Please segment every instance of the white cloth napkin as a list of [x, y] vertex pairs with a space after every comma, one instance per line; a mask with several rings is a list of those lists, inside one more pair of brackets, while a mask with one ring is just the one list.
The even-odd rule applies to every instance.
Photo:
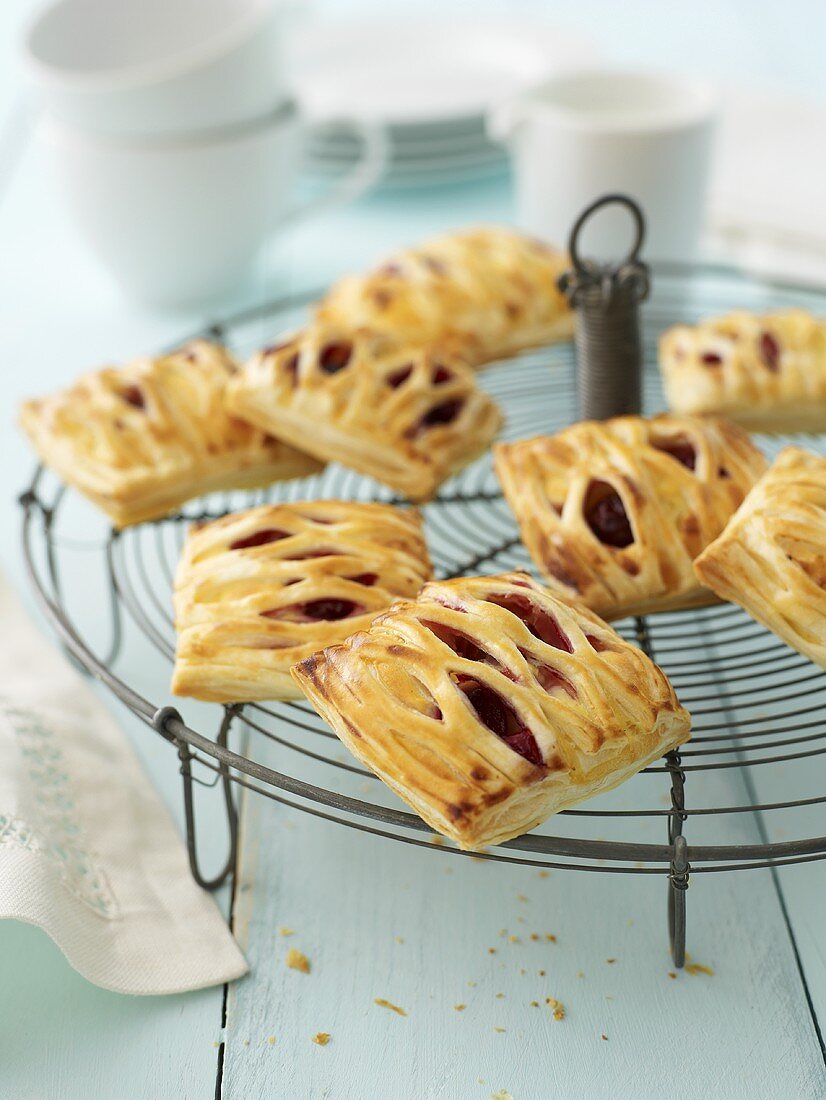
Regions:
[[0, 576], [0, 916], [35, 924], [51, 936], [73, 967], [92, 983], [119, 992], [144, 995], [180, 992], [218, 984], [241, 976], [249, 969], [214, 902], [191, 878], [182, 840], [121, 731], [78, 674], [35, 630], [4, 577]]
[[716, 255], [734, 261], [755, 272], [826, 285], [826, 205], [823, 201], [823, 189], [826, 178], [826, 105], [771, 94], [730, 91], [725, 94], [710, 195], [710, 250]]

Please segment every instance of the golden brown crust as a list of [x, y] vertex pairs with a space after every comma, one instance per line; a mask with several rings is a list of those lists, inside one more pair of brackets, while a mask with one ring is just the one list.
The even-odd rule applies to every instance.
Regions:
[[229, 414], [224, 403], [226, 384], [238, 368], [227, 350], [203, 341], [196, 341], [165, 357], [139, 360], [120, 368], [107, 368], [83, 376], [68, 390], [50, 397], [24, 402], [19, 419], [43, 462], [96, 503], [119, 527], [164, 515], [192, 497], [211, 490], [262, 486], [278, 479], [303, 476], [321, 469], [317, 460], [274, 439]]
[[767, 465], [744, 431], [720, 419], [662, 416], [652, 418], [628, 417], [579, 423], [555, 435], [496, 446], [495, 468], [530, 555], [553, 589], [581, 600], [607, 618], [694, 606], [714, 599], [698, 583], [692, 567], [693, 558], [716, 537]]
[[700, 581], [725, 600], [739, 603], [750, 615], [812, 661], [826, 669], [826, 459], [795, 447], [782, 450], [769, 470], [754, 487], [723, 532], [697, 559], [694, 566]]
[[474, 372], [454, 356], [411, 346], [400, 346], [384, 336], [348, 328], [313, 324], [281, 344], [258, 352], [229, 387], [228, 402], [235, 413], [290, 444], [303, 447], [322, 460], [337, 461], [389, 485], [413, 501], [427, 500], [447, 477], [484, 451], [498, 431], [502, 417], [496, 405], [477, 385]]
[[585, 607], [559, 599], [523, 573], [428, 583], [417, 600], [400, 604], [375, 620], [370, 629], [304, 660], [292, 673], [310, 700], [352, 752], [417, 811], [429, 825], [470, 850], [501, 842], [538, 825], [552, 814], [614, 786], [689, 737], [689, 718], [662, 671]]
[[679, 413], [718, 413], [757, 431], [826, 431], [826, 322], [800, 309], [758, 315], [741, 310], [694, 326], [678, 325], [665, 332], [660, 343], [660, 364], [670, 408]]
[[172, 688], [175, 694], [222, 702], [291, 698], [301, 695], [288, 671], [293, 663], [368, 626], [373, 617], [398, 598], [413, 598], [432, 573], [418, 512], [381, 504], [332, 501], [263, 505], [192, 528], [188, 536], [176, 574], [174, 600], [178, 645]]
[[324, 321], [368, 328], [386, 333], [399, 341], [450, 348], [475, 366], [511, 355], [522, 349], [571, 337], [574, 318], [556, 281], [569, 264], [566, 255], [509, 228], [479, 227], [446, 234], [388, 257], [368, 275], [347, 277], [334, 286], [318, 307], [317, 316]]

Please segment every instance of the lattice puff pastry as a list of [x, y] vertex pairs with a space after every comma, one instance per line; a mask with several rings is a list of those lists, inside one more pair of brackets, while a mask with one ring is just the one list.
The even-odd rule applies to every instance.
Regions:
[[380, 504], [319, 501], [310, 503], [265, 505], [192, 528], [184, 547], [176, 578], [174, 600], [178, 647], [172, 687], [175, 694], [222, 702], [278, 699], [301, 695], [288, 670], [293, 663], [368, 626], [373, 617], [399, 597], [414, 597], [432, 573], [418, 512]]
[[44, 463], [97, 504], [118, 528], [164, 515], [188, 499], [214, 490], [263, 486], [280, 479], [302, 476], [321, 469], [317, 461], [228, 414], [224, 401], [227, 381], [239, 369], [228, 352], [208, 342], [196, 341], [162, 358], [139, 360], [121, 368], [107, 368], [83, 376], [69, 390], [47, 398], [24, 402], [19, 420]]
[[558, 276], [570, 265], [565, 254], [507, 228], [481, 227], [447, 234], [387, 258], [376, 270], [365, 276], [346, 277], [334, 286], [319, 306], [318, 315], [324, 320], [361, 326], [392, 335], [397, 340], [452, 348], [476, 365], [511, 355], [522, 349], [570, 337], [573, 331], [573, 316], [557, 285]]
[[418, 600], [400, 604], [375, 620], [369, 630], [303, 661], [292, 672], [310, 700], [352, 752], [419, 813], [428, 824], [468, 850], [499, 843], [537, 826], [552, 814], [613, 787], [689, 738], [690, 720], [663, 672], [644, 653], [627, 643], [587, 608], [560, 600], [522, 572], [426, 584]]
[[746, 312], [738, 312], [691, 327], [679, 325], [663, 334], [660, 346], [660, 363], [670, 408], [679, 413], [720, 413], [755, 431], [826, 431], [826, 322], [799, 309], [759, 316]]
[[714, 600], [698, 583], [692, 567], [693, 559], [716, 537], [767, 465], [745, 432], [721, 419], [662, 416], [649, 419], [629, 417], [578, 423], [552, 437], [539, 437], [496, 447], [495, 466], [506, 497], [518, 521], [525, 546], [554, 589], [581, 600], [606, 618], [700, 605]]
[[315, 324], [281, 344], [263, 350], [252, 359], [229, 387], [228, 402], [236, 414], [288, 443], [305, 449], [320, 459], [336, 461], [380, 480], [414, 501], [431, 498], [440, 483], [487, 448], [502, 422], [496, 403], [477, 387], [474, 373], [457, 358], [418, 348], [396, 345], [381, 335]]
[[785, 448], [751, 492], [723, 532], [699, 557], [694, 565], [699, 579], [723, 599], [740, 604], [752, 617], [778, 635], [783, 641], [826, 669], [826, 459], [796, 448]]

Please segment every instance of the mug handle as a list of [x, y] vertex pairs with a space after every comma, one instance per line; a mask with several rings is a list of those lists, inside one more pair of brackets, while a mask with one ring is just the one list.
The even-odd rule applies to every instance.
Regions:
[[389, 142], [384, 127], [378, 124], [365, 123], [349, 118], [333, 118], [310, 124], [309, 130], [336, 125], [349, 129], [362, 143], [362, 155], [352, 168], [335, 179], [323, 193], [311, 199], [298, 202], [279, 219], [279, 226], [293, 224], [305, 218], [336, 206], [352, 202], [372, 187], [382, 177], [388, 161]]

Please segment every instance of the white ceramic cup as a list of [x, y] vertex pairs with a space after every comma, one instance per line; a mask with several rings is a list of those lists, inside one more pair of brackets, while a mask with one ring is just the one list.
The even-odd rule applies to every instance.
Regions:
[[[526, 230], [544, 239], [564, 244], [579, 213], [591, 202], [607, 192], [624, 192], [641, 205], [647, 222], [645, 255], [652, 259], [689, 259], [696, 254], [702, 230], [717, 99], [713, 89], [705, 83], [663, 74], [605, 70], [561, 75], [493, 109], [488, 120], [490, 134], [510, 146], [514, 162], [518, 221]], [[586, 228], [583, 248], [597, 259], [617, 259], [626, 253], [629, 241], [628, 219], [621, 210], [609, 209], [595, 217]]]
[[104, 139], [51, 120], [47, 122], [47, 140], [74, 219], [96, 255], [130, 295], [154, 306], [177, 307], [206, 303], [237, 287], [249, 270], [262, 244], [273, 230], [332, 204], [351, 200], [377, 180], [384, 166], [384, 138], [381, 130], [347, 122], [365, 143], [362, 160], [321, 196], [303, 204], [294, 202], [292, 191], [300, 161], [306, 125], [291, 105], [263, 122], [188, 138], [159, 140]]
[[101, 134], [154, 136], [212, 129], [266, 117], [287, 97], [282, 52], [285, 18], [298, 0], [58, 0], [36, 16], [23, 36], [22, 51], [24, 62], [51, 115], [66, 124]]

